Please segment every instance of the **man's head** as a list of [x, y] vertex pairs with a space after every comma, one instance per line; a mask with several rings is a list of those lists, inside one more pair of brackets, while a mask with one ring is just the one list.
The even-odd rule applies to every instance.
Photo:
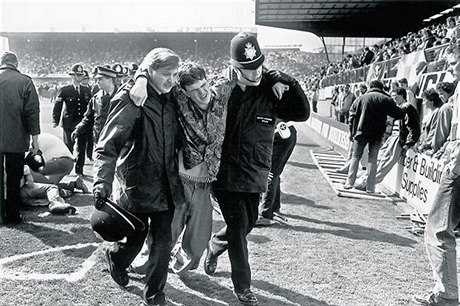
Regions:
[[391, 95], [393, 99], [396, 103], [398, 105], [402, 104], [406, 102], [407, 94], [407, 93], [405, 89], [401, 87], [399, 87], [397, 88], [391, 92]]
[[184, 91], [187, 96], [202, 109], [207, 109], [208, 105], [211, 100], [211, 91], [210, 86], [206, 78], [206, 74], [203, 68], [194, 63], [186, 63], [180, 67], [178, 74], [179, 83], [181, 87]]
[[350, 91], [350, 85], [349, 84], [345, 84], [344, 87], [344, 92], [347, 93]]
[[94, 73], [95, 73], [94, 77], [97, 83], [101, 89], [107, 92], [111, 92], [114, 89], [115, 85], [115, 80], [117, 76], [117, 74], [114, 70], [107, 68], [103, 66], [97, 66], [95, 69]]
[[421, 96], [422, 97], [424, 106], [425, 106], [431, 109], [435, 108], [439, 108], [443, 103], [439, 95], [434, 88], [431, 88], [424, 90]]
[[405, 88], [409, 87], [408, 86], [408, 82], [406, 78], [403, 78], [398, 81], [400, 87]]
[[116, 83], [118, 87], [119, 86], [123, 83], [124, 72], [123, 71], [123, 67], [120, 63], [116, 63], [111, 66], [111, 70], [115, 71], [117, 75], [116, 79]]
[[382, 82], [379, 80], [372, 80], [369, 84], [369, 86], [371, 89], [374, 88], [378, 89], [383, 90], [384, 86]]
[[361, 93], [362, 94], [366, 93], [367, 91], [367, 86], [364, 84], [360, 84], [359, 86], [359, 90]]
[[80, 64], [75, 64], [69, 73], [69, 75], [71, 75], [74, 82], [79, 83], [81, 82], [84, 76], [84, 70], [82, 65]]
[[82, 71], [84, 72], [84, 74], [81, 81], [81, 85], [86, 86], [88, 86], [89, 82], [89, 74], [87, 70]]
[[436, 84], [436, 90], [439, 95], [444, 102], [448, 102], [446, 101], [454, 94], [455, 90], [455, 86], [453, 83], [447, 82], [441, 82]]
[[15, 67], [19, 66], [18, 65], [18, 60], [17, 55], [13, 52], [7, 51], [5, 52], [4, 52], [0, 59], [0, 65], [11, 65]]
[[147, 54], [140, 65], [140, 69], [149, 71], [149, 82], [156, 91], [161, 94], [168, 93], [176, 83], [176, 78], [180, 63], [180, 57], [176, 53], [169, 49], [165, 48], [155, 48]]
[[230, 45], [231, 65], [234, 67], [237, 74], [237, 79], [238, 83], [249, 86], [259, 86], [262, 76], [262, 65], [265, 59], [264, 55], [262, 53], [257, 40], [254, 35], [247, 33], [240, 33], [232, 38]]

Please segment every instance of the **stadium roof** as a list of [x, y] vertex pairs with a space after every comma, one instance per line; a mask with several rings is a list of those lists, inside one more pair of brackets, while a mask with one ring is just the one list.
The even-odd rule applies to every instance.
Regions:
[[358, 37], [399, 37], [420, 28], [423, 20], [460, 3], [460, 1], [442, 0], [402, 0], [398, 1], [392, 0], [329, 0], [256, 0], [256, 24], [266, 26], [311, 32], [319, 36]]

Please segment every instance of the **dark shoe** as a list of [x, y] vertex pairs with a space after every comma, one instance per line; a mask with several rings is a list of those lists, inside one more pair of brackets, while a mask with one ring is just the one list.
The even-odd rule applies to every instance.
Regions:
[[116, 283], [121, 286], [124, 287], [129, 283], [129, 278], [127, 273], [126, 270], [118, 268], [111, 259], [110, 251], [108, 248], [105, 253], [107, 262], [108, 262], [109, 266], [109, 271], [111, 275], [111, 276]]
[[433, 293], [428, 296], [428, 297], [415, 296], [411, 299], [420, 305], [429, 306], [458, 306], [458, 299], [449, 299], [443, 298]]
[[144, 305], [153, 306], [162, 306], [167, 305], [165, 295], [162, 291], [161, 293], [155, 294], [155, 296], [148, 299], [144, 302]]
[[215, 273], [217, 266], [217, 264], [218, 256], [214, 255], [211, 250], [209, 243], [208, 242], [207, 253], [204, 262], [204, 270], [207, 275], [212, 275]]
[[248, 305], [258, 305], [258, 301], [257, 298], [253, 292], [248, 288], [247, 288], [240, 292], [234, 291], [236, 292], [234, 292], [238, 300], [241, 304]]

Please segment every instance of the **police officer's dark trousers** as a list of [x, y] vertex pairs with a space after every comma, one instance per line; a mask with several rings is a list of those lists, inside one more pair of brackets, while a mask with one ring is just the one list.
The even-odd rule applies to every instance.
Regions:
[[84, 133], [80, 135], [79, 135], [76, 142], [77, 142], [76, 152], [77, 154], [75, 165], [75, 172], [78, 174], [83, 174], [83, 170], [85, 162], [86, 153], [89, 140], [92, 134], [88, 133]]
[[248, 259], [247, 236], [253, 228], [258, 216], [259, 193], [245, 193], [220, 190], [215, 190], [214, 192], [222, 212], [226, 226], [213, 236], [210, 243], [212, 253], [216, 255], [220, 255], [228, 249], [229, 256], [231, 264], [231, 275], [235, 291], [241, 292], [246, 288], [250, 288], [251, 282], [251, 272]]

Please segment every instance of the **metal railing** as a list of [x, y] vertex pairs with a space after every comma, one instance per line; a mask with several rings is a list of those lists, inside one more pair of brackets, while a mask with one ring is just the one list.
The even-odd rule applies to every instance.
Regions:
[[[320, 83], [322, 87], [326, 87], [331, 86], [344, 84], [353, 83], [365, 82], [369, 71], [370, 66], [371, 65], [345, 71], [335, 74], [326, 76], [322, 79]], [[383, 61], [375, 63], [375, 65], [379, 65], [381, 70], [380, 74], [383, 79], [388, 78], [392, 78], [396, 77], [397, 73], [398, 64], [401, 57], [398, 57]], [[444, 51], [450, 44], [445, 44], [426, 49], [424, 50], [426, 62], [431, 63], [437, 61], [440, 53]]]

